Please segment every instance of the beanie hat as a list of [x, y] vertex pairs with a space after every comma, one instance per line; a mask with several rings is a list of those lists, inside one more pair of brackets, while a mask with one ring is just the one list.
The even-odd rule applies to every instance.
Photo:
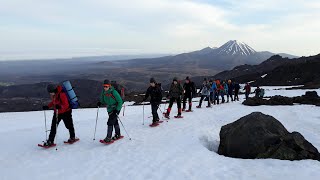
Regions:
[[104, 79], [104, 85], [111, 85], [111, 84], [110, 80], [106, 79], [105, 81]]
[[187, 75], [186, 80], [190, 80], [189, 75], [188, 77]]
[[53, 84], [49, 84], [47, 87], [47, 91], [50, 93], [54, 93], [56, 91], [57, 85]]
[[179, 78], [175, 77], [174, 76], [173, 81], [177, 81], [178, 83], [178, 79]]
[[156, 82], [154, 78], [150, 78], [150, 83], [156, 83]]

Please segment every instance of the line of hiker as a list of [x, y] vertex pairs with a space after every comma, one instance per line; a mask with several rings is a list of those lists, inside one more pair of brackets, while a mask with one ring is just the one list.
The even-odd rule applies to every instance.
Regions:
[[[43, 110], [48, 110], [49, 108], [53, 108], [54, 112], [52, 120], [50, 133], [44, 144], [38, 146], [47, 147], [55, 146], [54, 141], [59, 123], [62, 119], [66, 127], [69, 131], [70, 137], [65, 143], [69, 143], [71, 144], [79, 140], [75, 135], [75, 131], [73, 123], [72, 110], [78, 107], [76, 96], [69, 81], [60, 85], [48, 84], [47, 89], [52, 101], [47, 105], [43, 106]], [[100, 95], [100, 99], [97, 103], [98, 110], [103, 105], [107, 107], [108, 116], [109, 116], [107, 124], [107, 134], [102, 143], [111, 143], [116, 140], [122, 138], [119, 123], [119, 114], [123, 106], [123, 92], [119, 90], [118, 85], [114, 83], [114, 81], [105, 80], [103, 84], [103, 88]], [[205, 99], [208, 103], [206, 107], [218, 104], [221, 96], [221, 103], [225, 103], [225, 94], [228, 101], [239, 101], [239, 96], [240, 85], [230, 80], [226, 81], [214, 80], [208, 80], [205, 77], [198, 93], [200, 96], [199, 106], [198, 104], [197, 108], [201, 108], [202, 103]], [[173, 104], [175, 101], [177, 103], [178, 113], [174, 118], [183, 118], [182, 113], [183, 111], [188, 112], [192, 112], [192, 100], [197, 94], [196, 84], [187, 76], [183, 85], [175, 76], [172, 81], [167, 98], [169, 101], [169, 105], [167, 109], [163, 114], [163, 117], [169, 119]], [[158, 110], [163, 98], [161, 83], [157, 83], [155, 79], [151, 77], [150, 84], [145, 94], [143, 101], [144, 102], [150, 97], [151, 110], [153, 119], [151, 125], [155, 126], [159, 124], [160, 120], [158, 113]], [[244, 88], [246, 97], [246, 100], [251, 92], [251, 86], [247, 83]], [[262, 91], [264, 91], [258, 87], [255, 91], [257, 97], [263, 97]], [[112, 136], [114, 128], [115, 132], [114, 136]], [[187, 101], [188, 103], [188, 110], [187, 107]], [[98, 118], [98, 112], [97, 113], [97, 120]]]
[[[216, 80], [207, 80], [207, 78], [204, 78], [202, 85], [199, 91], [200, 95], [201, 93], [201, 98], [199, 104], [196, 108], [201, 108], [202, 104], [203, 99], [204, 100], [208, 101], [208, 105], [205, 107], [210, 107], [213, 105], [220, 104], [220, 97], [221, 99], [221, 103], [229, 102], [229, 100], [234, 101], [239, 101], [239, 93], [240, 87], [239, 83], [233, 82], [230, 80], [226, 81]], [[225, 96], [226, 94], [227, 101], [225, 101]], [[250, 93], [249, 91], [248, 95], [248, 97]]]

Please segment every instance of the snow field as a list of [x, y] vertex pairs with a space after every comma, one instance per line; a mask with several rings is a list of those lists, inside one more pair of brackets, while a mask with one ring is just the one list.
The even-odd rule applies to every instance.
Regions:
[[[160, 126], [152, 128], [148, 126], [152, 120], [146, 117], [151, 115], [151, 107], [145, 104], [145, 125], [142, 125], [142, 106], [126, 106], [125, 117], [120, 112], [120, 117], [132, 140], [129, 139], [121, 125], [121, 131], [125, 138], [107, 146], [97, 142], [106, 136], [107, 126], [107, 113], [105, 109], [100, 107], [96, 138], [93, 142], [93, 135], [97, 109], [78, 109], [73, 111], [73, 116], [76, 134], [81, 140], [72, 145], [62, 143], [69, 137], [67, 130], [61, 121], [56, 141], [58, 150], [52, 149], [42, 149], [36, 145], [45, 139], [44, 124], [44, 115], [42, 111], [17, 113], [0, 113], [0, 140], [2, 144], [0, 151], [0, 167], [1, 179], [5, 180], [28, 179], [81, 179], [95, 180], [104, 179], [122, 179], [139, 180], [144, 179], [157, 180], [167, 179], [171, 180], [184, 179], [190, 180], [223, 179], [263, 180], [272, 179], [320, 179], [320, 163], [312, 160], [294, 161], [285, 161], [269, 159], [249, 160], [237, 159], [221, 156], [216, 153], [219, 145], [219, 134], [221, 126], [232, 122], [252, 112], [257, 111], [270, 115], [281, 121], [288, 131], [298, 131], [317, 148], [320, 149], [320, 120], [319, 107], [308, 105], [282, 106], [267, 106], [251, 107], [242, 105], [240, 101], [213, 106], [213, 108], [206, 108], [196, 109], [197, 102], [193, 103], [193, 113], [183, 113], [184, 119], [177, 119], [171, 118], [168, 122], [164, 121]], [[288, 95], [303, 95], [305, 90], [274, 90], [267, 88], [266, 93]], [[47, 126], [49, 130], [53, 111], [47, 111]], [[171, 117], [177, 114], [177, 106], [173, 105]], [[242, 94], [239, 99], [243, 100], [244, 96]], [[165, 105], [161, 105], [162, 112]]]

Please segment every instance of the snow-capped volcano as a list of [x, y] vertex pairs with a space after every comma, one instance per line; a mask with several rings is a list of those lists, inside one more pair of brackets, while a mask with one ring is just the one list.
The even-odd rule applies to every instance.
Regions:
[[217, 49], [217, 53], [219, 54], [232, 55], [238, 55], [247, 56], [252, 55], [256, 53], [256, 51], [248, 45], [242, 42], [235, 40], [231, 40], [229, 41]]

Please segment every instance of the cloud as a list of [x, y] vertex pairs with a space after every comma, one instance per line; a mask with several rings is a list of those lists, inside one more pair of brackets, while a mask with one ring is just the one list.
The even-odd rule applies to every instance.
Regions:
[[[117, 1], [105, 0], [71, 0], [67, 1], [59, 0], [54, 1], [32, 0], [10, 0], [2, 3], [0, 7], [1, 16], [0, 21], [0, 41], [5, 43], [0, 44], [0, 52], [19, 52], [30, 57], [32, 53], [44, 55], [48, 51], [48, 56], [55, 50], [57, 56], [87, 53], [99, 54], [104, 52], [118, 54], [117, 49], [122, 49], [121, 53], [136, 53], [175, 53], [196, 50], [208, 46], [219, 46], [231, 39], [237, 39], [247, 43], [258, 50], [268, 50], [276, 52], [288, 52], [299, 55], [308, 55], [317, 53], [320, 43], [315, 39], [319, 39], [320, 25], [316, 22], [319, 17], [319, 2], [312, 0], [305, 2], [301, 0], [285, 0], [281, 1], [271, 0], [249, 0], [243, 1], [231, 0], [226, 3], [203, 2], [186, 0], [121, 0]], [[99, 53], [91, 50], [99, 48]], [[19, 53], [13, 55], [21, 57]], [[292, 42], [299, 42], [294, 45]], [[60, 51], [56, 49], [65, 49]]]

